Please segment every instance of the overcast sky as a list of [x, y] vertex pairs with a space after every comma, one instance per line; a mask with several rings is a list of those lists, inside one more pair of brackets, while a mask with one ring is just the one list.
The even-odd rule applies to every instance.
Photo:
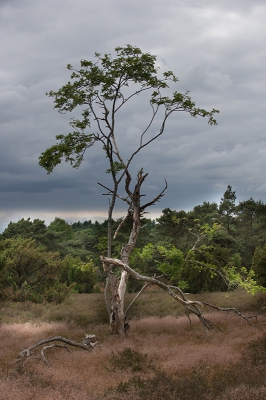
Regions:
[[[199, 107], [219, 109], [218, 127], [210, 127], [203, 118], [193, 119], [187, 115], [177, 115], [170, 119], [163, 137], [144, 151], [137, 161], [137, 168], [142, 167], [149, 173], [144, 191], [152, 199], [164, 185], [164, 177], [168, 182], [169, 187], [162, 201], [152, 208], [150, 216], [157, 216], [165, 206], [175, 210], [188, 210], [204, 201], [219, 202], [229, 183], [236, 192], [238, 201], [252, 198], [266, 202], [266, 114], [265, 110], [266, 102], [266, 0], [163, 0], [96, 0], [0, 0], [0, 138], [0, 232], [11, 221], [29, 217], [44, 219], [48, 224], [56, 216], [72, 221], [101, 218], [107, 214], [108, 200], [96, 182], [101, 181], [107, 183], [106, 160], [100, 148], [89, 149], [81, 168], [76, 170], [67, 164], [60, 165], [50, 176], [38, 164], [38, 156], [55, 142], [55, 135], [70, 133], [69, 115], [60, 115], [53, 108], [53, 100], [44, 94], [48, 91], [58, 89], [69, 80], [68, 62], [78, 68], [80, 59], [93, 60], [94, 52], [113, 53], [114, 47], [131, 44], [157, 56], [161, 70], [172, 70], [179, 78], [178, 91], [188, 90]], [[123, 128], [123, 145], [129, 150], [134, 148], [134, 135], [141, 129], [146, 110], [140, 99], [119, 122]], [[124, 214], [123, 205], [117, 204], [117, 212]]]

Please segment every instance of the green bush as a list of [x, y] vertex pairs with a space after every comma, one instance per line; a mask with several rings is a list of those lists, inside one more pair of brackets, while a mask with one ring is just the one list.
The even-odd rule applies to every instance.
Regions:
[[40, 302], [44, 300], [54, 301], [55, 294], [46, 296], [46, 293], [61, 291], [62, 287], [58, 282], [59, 275], [62, 265], [57, 252], [48, 252], [44, 246], [36, 244], [36, 241], [32, 239], [27, 239], [20, 237], [0, 241], [0, 299], [4, 300], [23, 301], [29, 300], [36, 302]]

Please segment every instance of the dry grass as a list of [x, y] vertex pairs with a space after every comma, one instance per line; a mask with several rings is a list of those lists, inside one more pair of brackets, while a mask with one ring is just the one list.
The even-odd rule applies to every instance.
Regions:
[[[208, 316], [219, 328], [214, 334], [207, 336], [197, 320], [193, 318], [191, 328], [187, 316], [176, 317], [176, 308], [172, 316], [132, 318], [130, 336], [122, 341], [108, 335], [108, 329], [99, 316], [94, 321], [92, 315], [97, 313], [96, 305], [102, 307], [101, 295], [73, 296], [62, 305], [36, 305], [28, 304], [27, 310], [23, 304], [14, 305], [6, 304], [0, 327], [0, 400], [62, 399], [67, 400], [139, 399], [152, 400], [166, 399], [170, 400], [219, 399], [265, 399], [266, 389], [264, 378], [264, 371], [266, 363], [266, 343], [265, 328], [250, 326], [236, 315], [213, 313]], [[32, 358], [23, 367], [11, 363], [19, 351], [43, 338], [55, 335], [60, 335], [79, 341], [85, 332], [96, 334], [100, 340], [100, 346], [91, 352], [74, 349], [69, 353], [64, 349], [51, 349], [46, 352], [52, 366], [48, 367], [38, 359]], [[242, 309], [253, 308], [263, 300], [251, 298], [241, 295], [234, 297], [235, 302], [241, 304]], [[206, 301], [221, 301], [233, 303], [225, 294], [212, 294], [206, 297]], [[148, 293], [143, 300], [142, 316], [145, 313], [145, 306], [154, 293]], [[56, 322], [57, 318], [52, 318], [52, 310], [61, 316], [62, 322]], [[89, 323], [84, 331], [86, 308], [88, 312]], [[160, 293], [155, 293], [158, 302], [164, 300]], [[71, 323], [71, 315], [76, 316]], [[16, 319], [15, 314], [19, 323], [12, 323]]]
[[27, 322], [43, 322], [45, 321], [58, 322], [62, 321], [74, 323], [85, 328], [89, 324], [93, 324], [106, 323], [108, 320], [103, 295], [99, 294], [73, 294], [61, 304], [46, 303], [36, 304], [27, 301], [23, 303], [5, 302], [0, 303], [0, 322], [14, 323], [18, 322], [22, 323]]
[[[101, 294], [73, 294], [61, 304], [46, 303], [36, 304], [27, 301], [23, 303], [7, 302], [0, 302], [0, 322], [12, 323], [37, 322], [48, 322], [46, 321], [58, 322], [62, 321], [74, 323], [84, 328], [89, 324], [93, 324], [108, 323], [107, 315], [103, 295]], [[184, 308], [171, 298], [168, 294], [161, 290], [150, 289], [142, 294], [135, 304], [130, 313], [129, 318], [143, 318], [153, 316], [165, 317], [169, 315], [176, 316], [184, 315]], [[224, 307], [234, 306], [241, 311], [254, 310], [258, 309], [262, 302], [266, 301], [266, 297], [262, 295], [251, 296], [243, 292], [233, 292], [227, 293], [223, 292], [217, 293], [206, 293], [186, 296], [191, 300], [200, 300]], [[127, 294], [125, 303], [129, 304], [134, 297], [134, 294]]]

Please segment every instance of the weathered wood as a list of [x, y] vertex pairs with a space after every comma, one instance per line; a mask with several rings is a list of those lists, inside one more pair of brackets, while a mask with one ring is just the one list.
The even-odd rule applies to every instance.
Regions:
[[[246, 316], [234, 307], [229, 307], [225, 308], [216, 306], [210, 303], [202, 301], [194, 301], [187, 299], [184, 292], [180, 288], [170, 285], [164, 283], [154, 277], [143, 276], [131, 268], [121, 260], [112, 258], [105, 257], [101, 257], [102, 264], [107, 264], [111, 263], [114, 265], [119, 266], [122, 270], [126, 271], [129, 275], [138, 280], [146, 282], [146, 284], [152, 284], [158, 286], [164, 290], [172, 297], [187, 309], [187, 311], [196, 315], [206, 330], [207, 333], [214, 330], [214, 325], [211, 321], [204, 317], [202, 312], [199, 307], [203, 308], [206, 306], [222, 312], [231, 312], [235, 313], [240, 317], [244, 319], [248, 324], [261, 325], [266, 325], [266, 322], [258, 322], [258, 317], [261, 316], [266, 320], [266, 316], [262, 313], [265, 311], [265, 307], [262, 307], [258, 313]], [[173, 291], [177, 290], [178, 294]]]
[[[107, 277], [105, 289], [105, 300], [107, 305], [107, 309], [109, 314], [110, 324], [109, 330], [111, 334], [122, 336], [126, 335], [125, 329], [126, 319], [129, 310], [134, 303], [134, 300], [126, 311], [124, 305], [129, 273], [126, 269], [122, 269], [119, 282], [115, 274], [112, 271], [112, 264], [108, 262], [104, 263], [102, 258], [103, 268], [106, 273]], [[122, 200], [126, 201], [129, 205], [127, 216], [123, 220], [117, 229], [116, 235], [126, 219], [131, 216], [132, 222], [132, 226], [127, 243], [121, 250], [121, 259], [124, 264], [128, 266], [130, 256], [135, 246], [141, 227], [141, 217], [147, 207], [156, 203], [163, 195], [167, 187], [167, 181], [164, 188], [159, 195], [149, 202], [141, 206], [141, 187], [148, 174], [144, 174], [142, 168], [137, 175], [137, 181], [131, 191], [130, 186], [132, 179], [127, 167], [125, 165], [125, 190], [127, 194], [127, 198], [122, 198]], [[143, 290], [135, 297], [137, 298], [144, 291]], [[115, 191], [109, 190], [114, 195]], [[108, 254], [108, 259], [112, 259], [111, 258]], [[120, 199], [122, 197], [117, 195]]]
[[[47, 343], [51, 343], [51, 345], [42, 347], [40, 351], [41, 359], [48, 365], [50, 365], [44, 354], [45, 350], [49, 348], [56, 347], [61, 347], [66, 348], [69, 352], [69, 348], [66, 345], [77, 347], [87, 351], [92, 349], [98, 343], [96, 335], [90, 334], [92, 335], [85, 334], [84, 338], [82, 339], [81, 343], [71, 340], [61, 336], [55, 336], [44, 339], [36, 343], [21, 351], [16, 357], [16, 362], [22, 362], [25, 364], [29, 358], [34, 356], [34, 350], [39, 347]], [[66, 344], [64, 345], [58, 344], [57, 342], [62, 342]]]

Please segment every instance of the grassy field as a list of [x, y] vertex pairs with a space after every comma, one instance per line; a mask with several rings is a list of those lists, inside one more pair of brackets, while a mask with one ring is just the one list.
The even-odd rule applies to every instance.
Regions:
[[[0, 303], [0, 399], [7, 400], [19, 399], [28, 400], [39, 399], [90, 400], [141, 399], [145, 400], [174, 399], [189, 400], [262, 399], [266, 398], [265, 370], [266, 362], [266, 326], [252, 326], [236, 315], [206, 311], [208, 318], [217, 325], [217, 331], [208, 336], [196, 318], [192, 317], [191, 327], [184, 310], [165, 293], [158, 291], [148, 291], [138, 300], [130, 316], [130, 335], [122, 340], [108, 335], [108, 321], [102, 294], [80, 295], [73, 295], [62, 304]], [[100, 341], [98, 347], [89, 352], [72, 348], [70, 353], [60, 348], [49, 349], [46, 354], [52, 366], [47, 366], [37, 358], [31, 358], [24, 366], [12, 363], [19, 351], [44, 338], [56, 335], [60, 335], [79, 342], [85, 333], [95, 333]], [[191, 299], [201, 299], [224, 307], [233, 306], [248, 314], [258, 310], [266, 299], [262, 296], [250, 296], [241, 292], [215, 293], [190, 296]], [[127, 299], [128, 303], [133, 298], [129, 293]]]

